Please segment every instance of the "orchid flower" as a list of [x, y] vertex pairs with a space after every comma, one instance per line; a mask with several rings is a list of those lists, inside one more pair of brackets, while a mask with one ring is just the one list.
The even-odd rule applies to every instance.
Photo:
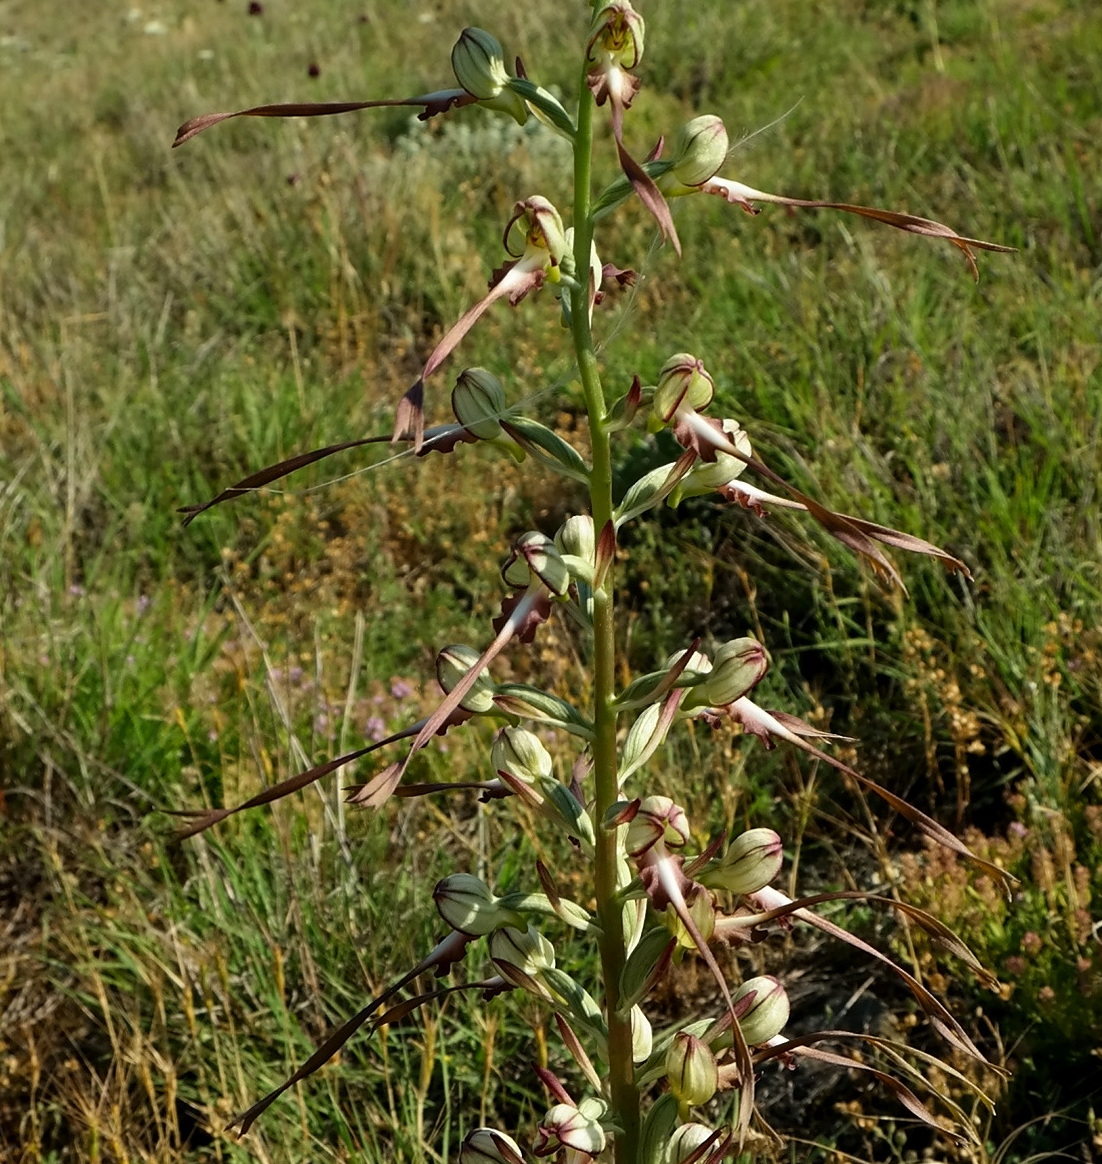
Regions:
[[440, 367], [478, 320], [493, 303], [505, 297], [514, 307], [531, 291], [540, 287], [546, 278], [555, 283], [561, 281], [563, 260], [569, 261], [570, 244], [559, 213], [547, 199], [537, 195], [515, 205], [513, 214], [505, 228], [503, 242], [506, 252], [513, 257], [493, 273], [487, 294], [465, 312], [445, 334], [427, 360], [417, 380], [402, 399], [397, 410], [394, 440], [412, 437], [415, 450], [419, 450], [424, 440], [423, 390], [425, 381]]
[[669, 239], [677, 253], [681, 254], [680, 244], [668, 205], [646, 169], [629, 154], [623, 143], [623, 114], [631, 105], [640, 85], [639, 79], [631, 72], [639, 63], [643, 54], [645, 21], [628, 0], [614, 0], [598, 10], [594, 17], [587, 46], [588, 84], [598, 106], [609, 105], [614, 139], [620, 164], [628, 182], [655, 219], [664, 238]]
[[731, 1019], [735, 1071], [740, 1089], [737, 1126], [740, 1137], [746, 1133], [754, 1107], [754, 1075], [749, 1049], [739, 1027], [737, 1010], [723, 974], [708, 944], [714, 928], [715, 910], [710, 893], [704, 886], [689, 879], [684, 872], [682, 860], [675, 852], [689, 840], [689, 825], [683, 808], [665, 796], [650, 796], [613, 806], [617, 810], [607, 822], [608, 827], [627, 826], [625, 845], [628, 856], [636, 863], [643, 886], [654, 908], [660, 913], [670, 909], [684, 928], [688, 941], [699, 953], [720, 990]]
[[[879, 548], [880, 543], [937, 558], [950, 569], [971, 577], [963, 561], [920, 538], [852, 516], [835, 512], [790, 484], [753, 454], [749, 441], [736, 421], [722, 421], [704, 417], [700, 410], [710, 402], [710, 396], [697, 386], [695, 399], [686, 380], [693, 356], [679, 354], [665, 364], [652, 403], [652, 423], [670, 425], [676, 440], [686, 449], [687, 463], [680, 461], [671, 466], [665, 482], [655, 493], [656, 497], [670, 496], [674, 505], [680, 497], [676, 492], [684, 479], [688, 485], [696, 460], [703, 462], [704, 476], [697, 476], [697, 483], [708, 482], [726, 497], [745, 500], [748, 507], [760, 512], [765, 501], [808, 512], [829, 534], [866, 559], [881, 576], [906, 591], [900, 574]], [[791, 495], [791, 502], [740, 480], [742, 467], [749, 467]], [[701, 381], [706, 374], [697, 360], [693, 370]], [[722, 455], [727, 458], [722, 469], [714, 470]], [[728, 474], [726, 482], [718, 483]]]
[[764, 202], [804, 209], [833, 209], [875, 220], [908, 232], [948, 241], [964, 254], [974, 278], [978, 280], [978, 268], [973, 248], [1005, 253], [1014, 252], [1014, 248], [962, 236], [944, 224], [909, 214], [842, 202], [799, 199], [764, 192], [737, 181], [715, 176], [728, 155], [728, 135], [721, 119], [713, 115], [706, 115], [695, 119], [681, 130], [670, 165], [656, 178], [657, 187], [668, 197], [682, 196], [701, 192], [717, 195], [753, 214], [760, 212], [753, 203]]

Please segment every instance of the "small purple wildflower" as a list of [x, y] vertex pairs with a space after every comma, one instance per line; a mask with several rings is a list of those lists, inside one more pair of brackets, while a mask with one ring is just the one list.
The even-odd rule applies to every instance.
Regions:
[[364, 728], [364, 736], [376, 743], [387, 735], [387, 726], [384, 720], [378, 716], [372, 716], [367, 719]]
[[407, 698], [413, 694], [413, 687], [406, 679], [396, 679], [391, 682], [390, 689], [391, 695], [396, 699], [403, 699]]

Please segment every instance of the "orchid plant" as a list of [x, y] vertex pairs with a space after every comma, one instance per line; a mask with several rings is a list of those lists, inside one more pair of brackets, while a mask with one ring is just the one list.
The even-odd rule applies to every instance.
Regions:
[[[669, 734], [691, 719], [713, 727], [729, 720], [770, 748], [780, 741], [840, 770], [931, 838], [1006, 882], [1003, 871], [976, 858], [949, 830], [825, 750], [832, 738], [792, 714], [763, 707], [752, 695], [769, 667], [765, 645], [745, 636], [704, 650], [694, 641], [624, 687], [612, 575], [622, 528], [690, 497], [712, 495], [762, 516], [777, 508], [799, 510], [868, 563], [886, 585], [903, 586], [889, 549], [929, 555], [967, 576], [965, 564], [928, 541], [831, 508], [792, 485], [768, 465], [737, 418], [711, 416], [715, 381], [698, 354], [677, 351], [658, 369], [643, 369], [618, 397], [602, 384], [597, 337], [602, 300], [636, 275], [601, 259], [606, 226], [622, 203], [637, 197], [654, 219], [662, 238], [681, 253], [670, 201], [708, 192], [757, 215], [759, 203], [843, 211], [954, 245], [976, 275], [976, 250], [1009, 251], [914, 215], [846, 203], [782, 197], [718, 175], [730, 155], [727, 131], [717, 115], [697, 116], [680, 129], [668, 154], [661, 141], [639, 161], [624, 141], [627, 119], [640, 87], [646, 25], [629, 0], [596, 1], [579, 21], [580, 66], [573, 112], [527, 74], [519, 58], [510, 72], [502, 45], [486, 30], [463, 29], [451, 54], [456, 86], [415, 97], [332, 104], [272, 105], [196, 118], [180, 128], [177, 145], [230, 117], [315, 117], [381, 106], [411, 106], [423, 120], [474, 105], [490, 117], [536, 118], [573, 147], [573, 193], [568, 218], [543, 194], [519, 199], [503, 231], [504, 259], [482, 297], [445, 332], [398, 405], [393, 433], [331, 444], [262, 469], [185, 513], [187, 523], [214, 505], [247, 494], [333, 454], [377, 442], [405, 444], [415, 456], [462, 455], [461, 446], [477, 442], [585, 486], [589, 511], [569, 517], [554, 534], [531, 530], [515, 541], [502, 565], [502, 607], [483, 646], [445, 645], [436, 658], [441, 700], [432, 714], [396, 733], [277, 783], [239, 805], [191, 812], [180, 836], [195, 835], [243, 809], [271, 803], [380, 750], [400, 748], [399, 755], [348, 792], [350, 803], [376, 809], [393, 796], [427, 795], [457, 786], [410, 781], [412, 759], [437, 737], [477, 717], [499, 725], [483, 778], [457, 785], [485, 801], [522, 802], [571, 841], [587, 890], [579, 902], [563, 897], [550, 870], [537, 862], [531, 891], [499, 894], [477, 877], [459, 870], [436, 884], [432, 897], [448, 932], [434, 948], [328, 1037], [289, 1079], [234, 1120], [242, 1135], [286, 1089], [321, 1067], [356, 1031], [389, 1025], [451, 991], [526, 992], [551, 1012], [575, 1072], [568, 1080], [536, 1067], [550, 1104], [533, 1136], [484, 1127], [470, 1132], [460, 1151], [461, 1164], [518, 1164], [533, 1155], [575, 1164], [600, 1159], [625, 1164], [712, 1164], [738, 1152], [755, 1124], [755, 1077], [769, 1062], [792, 1067], [806, 1057], [873, 1072], [917, 1118], [944, 1130], [948, 1113], [965, 1136], [972, 1125], [947, 1095], [934, 1111], [916, 1094], [930, 1056], [880, 1038], [837, 1031], [788, 1036], [789, 1002], [781, 979], [767, 975], [730, 987], [713, 949], [757, 942], [774, 927], [813, 926], [889, 968], [904, 982], [952, 1051], [982, 1059], [981, 1052], [942, 1003], [905, 968], [818, 912], [824, 902], [856, 896], [901, 913], [931, 934], [984, 980], [991, 978], [961, 942], [928, 913], [889, 897], [850, 891], [792, 899], [771, 886], [783, 866], [783, 839], [767, 826], [701, 841], [678, 803], [647, 790], [647, 768]], [[478, 320], [500, 300], [516, 307], [528, 298], [525, 309], [555, 311], [564, 322], [589, 423], [589, 458], [509, 401], [513, 391], [485, 367], [459, 369], [450, 398], [454, 420], [426, 426], [426, 385], [451, 361]], [[554, 614], [572, 617], [588, 640], [592, 698], [586, 707], [530, 685], [493, 679], [497, 656], [531, 640]], [[647, 1016], [648, 999], [675, 959], [700, 957], [722, 999], [718, 1012], [658, 1030]], [[635, 480], [618, 500], [613, 493], [614, 441], [638, 438], [639, 428], [672, 433], [681, 455]], [[551, 936], [557, 926], [589, 937], [599, 953], [599, 981], [580, 982], [578, 967], [559, 966]], [[621, 177], [597, 194], [591, 174], [599, 111], [607, 110]], [[415, 983], [430, 971], [443, 979], [464, 959], [489, 961], [486, 975], [418, 992]], [[574, 741], [575, 762], [563, 780], [540, 734], [552, 728]], [[859, 1039], [872, 1047], [872, 1059], [853, 1058], [818, 1045]]]

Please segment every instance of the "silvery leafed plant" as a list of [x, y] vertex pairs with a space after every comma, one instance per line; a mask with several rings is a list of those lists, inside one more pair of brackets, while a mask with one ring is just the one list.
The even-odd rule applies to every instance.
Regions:
[[[669, 359], [614, 391], [602, 382], [598, 341], [605, 298], [635, 279], [631, 270], [612, 263], [617, 208], [638, 198], [653, 217], [662, 240], [681, 253], [670, 204], [705, 192], [756, 214], [761, 204], [834, 209], [953, 244], [976, 272], [975, 251], [1008, 249], [961, 235], [938, 222], [895, 211], [766, 193], [727, 176], [729, 136], [718, 115], [698, 115], [640, 158], [626, 139], [644, 60], [645, 19], [625, 0], [578, 10], [579, 77], [571, 109], [508, 58], [493, 34], [473, 27], [461, 31], [450, 58], [456, 84], [422, 96], [332, 104], [275, 105], [199, 117], [180, 128], [177, 145], [229, 117], [313, 117], [393, 105], [419, 107], [422, 120], [476, 105], [486, 117], [536, 118], [573, 149], [573, 191], [519, 192], [488, 291], [446, 331], [397, 405], [393, 434], [332, 444], [258, 471], [187, 514], [188, 521], [215, 504], [257, 489], [337, 452], [389, 439], [423, 458], [425, 472], [480, 441], [544, 474], [560, 474], [588, 490], [588, 508], [552, 531], [525, 532], [503, 555], [500, 612], [480, 645], [446, 644], [436, 656], [441, 698], [433, 713], [393, 735], [284, 780], [238, 806], [194, 812], [182, 835], [194, 835], [242, 809], [270, 803], [379, 750], [394, 753], [348, 799], [376, 809], [396, 793], [430, 795], [442, 787], [407, 781], [411, 759], [444, 733], [477, 718], [498, 726], [482, 777], [460, 786], [504, 813], [518, 800], [572, 842], [577, 901], [562, 896], [555, 873], [538, 863], [528, 891], [502, 894], [467, 871], [457, 869], [430, 892], [447, 935], [360, 1012], [349, 1017], [286, 1082], [233, 1121], [243, 1134], [284, 1090], [322, 1066], [354, 1033], [392, 1023], [453, 990], [527, 993], [552, 1014], [572, 1069], [562, 1077], [537, 1067], [548, 1109], [535, 1128], [474, 1129], [460, 1151], [461, 1164], [515, 1164], [533, 1157], [626, 1164], [711, 1164], [739, 1152], [756, 1117], [755, 1076], [811, 1058], [872, 1071], [914, 1116], [938, 1128], [954, 1118], [962, 1135], [972, 1128], [949, 1096], [920, 1099], [914, 1088], [929, 1068], [930, 1056], [872, 1036], [833, 1031], [791, 1037], [783, 969], [730, 986], [712, 949], [758, 941], [774, 927], [813, 926], [889, 968], [906, 984], [950, 1050], [983, 1058], [963, 1028], [918, 978], [817, 911], [824, 902], [854, 896], [901, 912], [984, 977], [970, 952], [930, 915], [896, 900], [852, 891], [793, 899], [773, 887], [783, 866], [783, 839], [764, 822], [735, 837], [702, 837], [677, 802], [648, 788], [661, 747], [689, 719], [714, 727], [729, 720], [770, 747], [781, 742], [834, 766], [937, 842], [982, 865], [947, 829], [826, 751], [831, 737], [790, 713], [763, 707], [754, 694], [769, 665], [766, 645], [748, 637], [712, 644], [690, 643], [625, 684], [612, 576], [622, 528], [706, 494], [761, 515], [782, 508], [801, 512], [866, 561], [886, 585], [902, 585], [890, 549], [929, 555], [966, 574], [965, 564], [925, 540], [840, 511], [794, 487], [768, 465], [738, 418], [714, 415], [711, 364], [684, 336], [671, 339]], [[558, 434], [520, 411], [527, 390], [487, 369], [461, 366], [464, 337], [500, 300], [519, 310], [552, 312], [563, 321], [588, 419], [588, 459]], [[530, 685], [494, 680], [497, 657], [531, 643], [550, 618], [570, 617], [585, 638], [593, 701], [583, 707]], [[647, 1002], [673, 961], [698, 957], [715, 980], [719, 1009], [671, 1028], [651, 1023]], [[614, 443], [643, 431], [671, 433], [681, 455], [632, 482], [618, 501], [613, 496]], [[598, 118], [608, 116], [621, 176], [602, 192], [592, 189], [591, 164]], [[556, 940], [569, 929], [593, 942], [600, 970], [592, 981], [557, 956]], [[572, 762], [559, 771], [540, 734], [552, 731], [573, 741]], [[429, 972], [444, 980], [460, 960], [472, 968], [462, 983], [427, 989], [417, 981]], [[428, 425], [425, 411], [440, 411], [446, 372], [451, 379], [451, 421]], [[856, 1061], [843, 1053], [851, 1040], [863, 1039], [868, 1053]]]

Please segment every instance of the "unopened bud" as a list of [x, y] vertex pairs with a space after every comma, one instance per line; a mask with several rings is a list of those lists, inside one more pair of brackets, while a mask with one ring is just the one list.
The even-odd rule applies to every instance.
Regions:
[[553, 541], [542, 533], [534, 531], [522, 535], [514, 545], [512, 552], [502, 571], [503, 578], [507, 585], [517, 588], [528, 588], [534, 576], [553, 594], [560, 596], [567, 594], [570, 582], [569, 571]]
[[478, 1128], [469, 1133], [461, 1147], [459, 1157], [459, 1164], [523, 1164], [524, 1156], [520, 1148], [512, 1138], [496, 1129]]
[[551, 756], [536, 734], [521, 728], [505, 727], [494, 740], [491, 751], [491, 764], [494, 772], [505, 771], [527, 783], [535, 784], [552, 776], [553, 768]]
[[[449, 694], [479, 660], [479, 652], [466, 645], [452, 644], [440, 651], [437, 657], [436, 666], [438, 681], [445, 692]], [[495, 687], [487, 669], [483, 669], [459, 705], [465, 710], [479, 714], [489, 712], [494, 707], [493, 698]]]
[[779, 835], [769, 828], [756, 828], [743, 833], [732, 842], [721, 860], [698, 875], [697, 879], [709, 888], [726, 890], [736, 894], [756, 893], [770, 883], [779, 874], [783, 861], [783, 845]]
[[649, 796], [643, 799], [634, 817], [628, 825], [625, 840], [626, 851], [633, 857], [640, 856], [660, 841], [672, 848], [679, 848], [687, 842], [691, 834], [684, 809], [665, 796]]
[[496, 931], [490, 939], [490, 956], [495, 966], [504, 978], [523, 989], [530, 989], [537, 983], [542, 972], [555, 967], [555, 956], [553, 947], [549, 941], [532, 926], [523, 931], [510, 925]]
[[689, 353], [680, 353], [668, 359], [661, 369], [652, 404], [653, 414], [664, 424], [669, 424], [680, 410], [703, 411], [711, 402], [714, 395], [714, 382], [699, 359]]
[[453, 70], [461, 87], [489, 108], [508, 113], [522, 125], [527, 120], [527, 108], [522, 98], [509, 87], [510, 77], [505, 66], [503, 48], [496, 38], [485, 30], [470, 27], [464, 29], [453, 48], [451, 56]]
[[481, 936], [489, 934], [506, 925], [522, 923], [516, 912], [501, 907], [496, 897], [485, 883], [472, 874], [456, 873], [443, 879], [434, 887], [433, 898], [441, 917], [454, 929], [471, 936]]
[[788, 1021], [790, 1010], [787, 994], [779, 980], [771, 976], [761, 976], [746, 981], [733, 996], [736, 1013], [741, 1011], [739, 1004], [748, 998], [753, 998], [745, 1013], [741, 1013], [738, 1022], [747, 1046], [755, 1046], [766, 1043], [780, 1033]]
[[682, 1164], [691, 1157], [703, 1145], [715, 1136], [715, 1132], [705, 1125], [693, 1121], [681, 1125], [676, 1129], [668, 1142], [663, 1164]]
[[745, 695], [761, 680], [769, 667], [764, 647], [753, 638], [743, 637], [723, 644], [716, 652], [708, 678], [696, 687], [692, 693], [691, 704], [698, 706], [705, 704], [718, 707], [727, 706]]
[[555, 536], [555, 543], [562, 554], [572, 556], [582, 560], [592, 568], [595, 562], [596, 544], [594, 525], [592, 517], [584, 514], [571, 516], [560, 528]]
[[728, 135], [722, 119], [713, 115], [705, 115], [693, 119], [682, 128], [674, 144], [672, 154], [672, 166], [658, 183], [666, 194], [686, 193], [700, 186], [715, 174], [726, 160], [729, 146]]
[[666, 1056], [665, 1067], [671, 1091], [681, 1104], [688, 1107], [699, 1106], [709, 1101], [714, 1095], [718, 1087], [718, 1068], [714, 1055], [703, 1040], [685, 1031], [681, 1031], [674, 1036]]
[[506, 400], [504, 390], [499, 379], [483, 367], [465, 369], [458, 378], [452, 393], [452, 405], [454, 414], [461, 425], [474, 436], [481, 440], [492, 440], [502, 435], [500, 417], [506, 412]]

